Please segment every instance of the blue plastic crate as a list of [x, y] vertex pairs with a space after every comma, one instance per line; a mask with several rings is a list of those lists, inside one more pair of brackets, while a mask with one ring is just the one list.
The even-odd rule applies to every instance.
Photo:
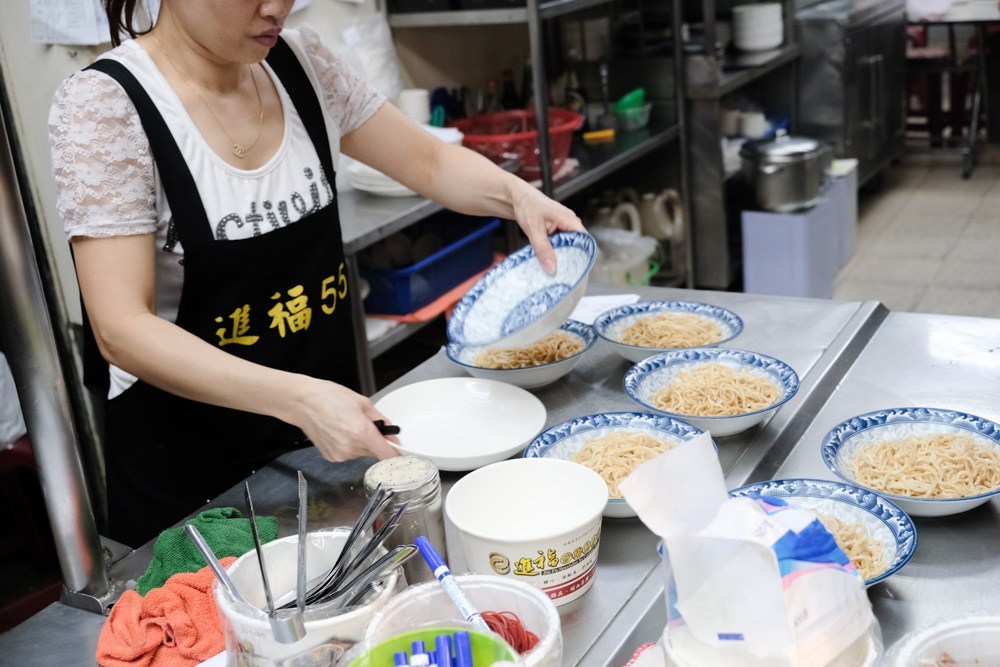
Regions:
[[365, 301], [365, 310], [370, 313], [398, 315], [411, 313], [425, 306], [456, 286], [490, 266], [494, 256], [493, 232], [500, 226], [500, 220], [496, 218], [477, 218], [449, 212], [442, 212], [407, 229], [406, 234], [414, 239], [429, 233], [439, 234], [444, 246], [431, 255], [409, 266], [393, 269], [379, 269], [366, 265], [364, 256], [359, 257], [360, 274], [369, 282], [370, 292]]

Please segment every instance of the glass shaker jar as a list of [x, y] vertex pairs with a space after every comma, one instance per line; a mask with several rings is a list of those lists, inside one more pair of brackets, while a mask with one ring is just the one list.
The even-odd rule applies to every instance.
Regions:
[[[398, 525], [384, 544], [388, 548], [403, 544], [414, 544], [417, 536], [424, 535], [447, 561], [440, 477], [438, 469], [432, 461], [419, 456], [399, 456], [375, 462], [364, 474], [365, 494], [370, 497], [379, 485], [385, 490], [393, 491], [392, 499], [378, 520], [377, 525], [397, 510], [404, 503], [408, 504]], [[435, 580], [433, 574], [422, 558], [412, 558], [402, 566], [409, 584]]]

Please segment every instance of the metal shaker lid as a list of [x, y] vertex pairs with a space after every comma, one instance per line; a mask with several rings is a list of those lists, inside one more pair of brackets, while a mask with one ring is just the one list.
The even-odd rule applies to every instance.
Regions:
[[397, 506], [405, 501], [418, 501], [422, 499], [428, 499], [438, 493], [440, 488], [440, 478], [437, 466], [430, 460], [417, 456], [399, 456], [375, 462], [364, 474], [364, 484], [367, 495], [371, 495], [377, 486], [394, 492], [392, 505]]

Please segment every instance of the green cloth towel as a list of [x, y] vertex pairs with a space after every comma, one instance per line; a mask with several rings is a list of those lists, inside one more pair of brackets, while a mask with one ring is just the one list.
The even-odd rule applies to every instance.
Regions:
[[[157, 538], [154, 544], [154, 557], [148, 569], [137, 582], [136, 590], [141, 596], [155, 588], [161, 587], [171, 575], [183, 572], [196, 572], [207, 565], [204, 559], [182, 526], [165, 530]], [[241, 555], [255, 547], [249, 519], [243, 518], [236, 508], [225, 507], [205, 510], [186, 523], [194, 524], [218, 558]], [[277, 518], [272, 516], [257, 516], [257, 525], [262, 544], [273, 540], [277, 537]]]

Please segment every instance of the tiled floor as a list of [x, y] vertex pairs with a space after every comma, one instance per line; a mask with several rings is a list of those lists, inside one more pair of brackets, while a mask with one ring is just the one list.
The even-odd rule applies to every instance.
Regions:
[[881, 189], [860, 195], [858, 236], [855, 254], [836, 279], [834, 297], [843, 300], [878, 300], [894, 311], [1000, 317], [1000, 146], [984, 146], [978, 151], [976, 166], [969, 180], [961, 178], [961, 154], [955, 149], [931, 149], [911, 143], [900, 160], [885, 171]]

